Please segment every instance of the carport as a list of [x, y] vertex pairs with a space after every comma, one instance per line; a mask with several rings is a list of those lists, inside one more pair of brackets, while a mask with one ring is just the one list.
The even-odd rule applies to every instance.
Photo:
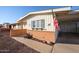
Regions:
[[77, 11], [63, 11], [61, 12], [55, 12], [57, 19], [59, 22], [60, 29], [57, 41], [55, 42], [57, 43], [61, 43], [74, 44], [79, 44], [79, 12]]
[[56, 16], [59, 22], [60, 30], [60, 32], [64, 32], [75, 33], [79, 33], [79, 12], [66, 11], [61, 11], [63, 12], [56, 12]]

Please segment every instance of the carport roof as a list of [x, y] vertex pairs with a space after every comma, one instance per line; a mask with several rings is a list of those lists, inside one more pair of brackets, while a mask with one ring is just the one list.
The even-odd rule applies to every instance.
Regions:
[[65, 11], [60, 12], [56, 12], [56, 16], [58, 20], [67, 21], [79, 21], [79, 10], [75, 10], [73, 11], [67, 11], [63, 12]]

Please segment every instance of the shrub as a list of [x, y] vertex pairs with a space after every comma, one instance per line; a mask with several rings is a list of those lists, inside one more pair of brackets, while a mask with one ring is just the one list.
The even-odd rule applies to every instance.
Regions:
[[25, 38], [32, 39], [32, 35], [27, 33], [24, 37]]

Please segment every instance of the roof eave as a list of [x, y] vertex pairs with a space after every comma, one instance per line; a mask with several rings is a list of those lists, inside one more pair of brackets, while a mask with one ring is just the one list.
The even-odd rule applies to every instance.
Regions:
[[26, 17], [32, 14], [38, 14], [51, 12], [54, 11], [52, 12], [62, 11], [71, 10], [71, 7], [65, 7], [63, 8], [59, 8], [46, 10], [41, 11], [31, 12], [17, 20], [17, 22], [24, 19]]

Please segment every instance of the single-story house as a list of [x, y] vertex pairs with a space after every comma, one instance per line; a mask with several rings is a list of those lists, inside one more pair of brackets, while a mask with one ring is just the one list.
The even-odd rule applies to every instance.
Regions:
[[23, 20], [19, 21], [15, 22], [17, 23], [11, 24], [11, 28], [10, 35], [13, 36], [22, 36], [26, 35], [27, 31], [26, 27], [27, 23], [26, 20]]
[[[77, 29], [79, 26], [79, 21], [78, 23], [79, 19], [79, 12], [77, 11], [73, 11], [72, 12], [71, 7], [63, 7], [65, 8], [61, 8], [53, 9], [45, 10], [33, 12], [31, 12], [27, 14], [23, 17], [22, 17], [18, 20], [17, 21], [16, 25], [15, 23], [14, 26], [13, 30], [17, 30], [18, 31], [20, 29], [25, 29], [26, 31], [26, 33], [28, 33], [32, 35], [33, 37], [38, 39], [39, 40], [46, 41], [48, 43], [53, 42], [54, 44], [58, 36], [58, 32], [61, 31], [59, 32], [76, 32], [79, 30]], [[54, 22], [56, 17], [57, 21], [58, 19], [58, 23], [55, 23], [59, 25], [60, 29], [59, 31], [57, 30], [59, 29], [56, 29]]]

